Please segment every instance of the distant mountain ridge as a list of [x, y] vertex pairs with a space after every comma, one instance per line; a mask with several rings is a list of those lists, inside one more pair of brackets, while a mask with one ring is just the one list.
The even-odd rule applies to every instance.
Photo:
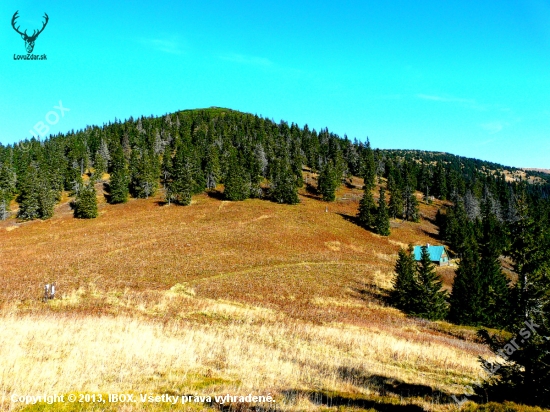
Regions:
[[6, 146], [0, 145], [0, 203], [5, 211], [14, 199], [20, 205], [18, 217], [25, 220], [50, 218], [63, 190], [77, 196], [90, 179], [106, 183], [109, 203], [125, 203], [129, 197], [148, 198], [160, 190], [165, 193], [167, 201], [188, 205], [192, 196], [223, 184], [226, 200], [243, 200], [249, 198], [268, 198], [276, 202], [293, 204], [298, 202], [297, 190], [306, 184], [302, 173], [305, 168], [328, 177], [330, 192], [354, 176], [392, 180], [391, 189], [409, 193], [415, 190], [443, 200], [465, 196], [469, 192], [481, 199], [486, 188], [502, 199], [509, 198], [514, 191], [513, 185], [527, 183], [535, 197], [548, 197], [550, 193], [550, 175], [535, 171], [527, 171], [491, 162], [444, 153], [415, 150], [390, 150], [372, 149], [370, 143], [339, 136], [326, 128], [317, 130], [284, 121], [277, 123], [271, 119], [226, 108], [212, 107], [205, 109], [183, 110], [160, 116], [144, 116], [111, 122], [53, 136], [43, 141], [33, 139]]

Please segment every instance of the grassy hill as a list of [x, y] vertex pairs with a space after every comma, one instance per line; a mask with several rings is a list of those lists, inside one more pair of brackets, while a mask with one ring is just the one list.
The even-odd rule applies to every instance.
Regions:
[[[100, 217], [93, 221], [74, 219], [65, 196], [51, 220], [17, 223], [13, 218], [0, 223], [0, 286], [2, 293], [0, 349], [0, 391], [4, 410], [14, 406], [7, 395], [15, 390], [21, 394], [47, 393], [58, 394], [127, 393], [217, 395], [272, 395], [276, 402], [268, 405], [274, 410], [453, 410], [452, 395], [462, 396], [466, 386], [482, 376], [477, 356], [491, 356], [487, 348], [479, 344], [472, 329], [408, 318], [385, 303], [399, 246], [438, 242], [433, 219], [440, 202], [421, 206], [421, 223], [392, 221], [392, 234], [387, 239], [365, 231], [354, 223], [363, 181], [354, 178], [353, 187], [339, 189], [336, 202], [328, 204], [302, 189], [299, 204], [292, 206], [259, 200], [227, 203], [216, 191], [194, 197], [191, 207], [165, 206], [159, 197], [132, 201], [121, 205], [100, 204]], [[169, 404], [102, 404], [101, 410], [168, 410]], [[44, 283], [56, 281], [59, 298], [43, 304], [40, 300]], [[200, 402], [179, 405], [177, 410], [229, 410], [220, 405]], [[41, 404], [25, 410], [72, 410], [70, 404]], [[453, 268], [439, 269], [447, 288], [452, 281]], [[95, 410], [93, 404], [82, 404], [78, 410]], [[237, 410], [255, 410], [241, 404]]]

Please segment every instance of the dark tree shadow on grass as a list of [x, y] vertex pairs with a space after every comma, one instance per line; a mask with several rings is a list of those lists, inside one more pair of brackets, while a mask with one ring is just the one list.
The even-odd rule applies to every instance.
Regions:
[[375, 285], [361, 282], [355, 282], [357, 283], [355, 287], [350, 289], [357, 294], [360, 299], [366, 302], [374, 302], [379, 304], [382, 306], [392, 306], [391, 297], [391, 290], [381, 288]]
[[336, 213], [339, 215], [345, 220], [358, 226], [362, 228], [363, 228], [360, 224], [358, 218], [355, 216], [345, 214], [341, 213]]
[[310, 194], [319, 196], [320, 195], [318, 190], [316, 186], [315, 186], [310, 183], [307, 183], [305, 184], [306, 192]]
[[367, 410], [372, 409], [384, 412], [403, 412], [407, 411], [416, 412], [420, 412], [424, 410], [420, 407], [415, 405], [401, 405], [396, 398], [394, 404], [388, 399], [378, 401], [364, 398], [363, 395], [336, 393], [321, 391], [291, 390], [283, 391], [284, 396], [289, 400], [293, 400], [299, 397], [307, 397], [314, 405], [322, 405], [328, 407], [340, 407], [359, 408]]
[[370, 375], [361, 369], [352, 367], [342, 366], [338, 370], [341, 379], [347, 380], [359, 386], [371, 388], [375, 388], [379, 392], [381, 396], [398, 396], [404, 398], [423, 398], [431, 403], [442, 404], [455, 403], [451, 395], [445, 392], [438, 390], [426, 385], [405, 383], [399, 380], [378, 375]]
[[103, 187], [104, 197], [107, 203], [110, 203], [112, 197], [110, 193], [110, 187], [109, 183], [105, 182], [104, 184], [103, 182]]
[[441, 237], [439, 233], [439, 231], [437, 231], [437, 233], [430, 232], [424, 229], [421, 229], [424, 234], [435, 239], [441, 243], [443, 243], [443, 239]]
[[223, 192], [222, 192], [218, 190], [207, 190], [206, 193], [208, 197], [219, 200], [226, 200]]
[[361, 225], [357, 216], [354, 216], [341, 213], [336, 213], [339, 215], [345, 220], [363, 229], [368, 232], [375, 234], [377, 234], [374, 228], [373, 227], [367, 228]]

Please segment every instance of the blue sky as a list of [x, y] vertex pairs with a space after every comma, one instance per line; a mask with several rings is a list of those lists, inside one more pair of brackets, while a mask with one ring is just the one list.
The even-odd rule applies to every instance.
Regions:
[[[90, 2], [4, 0], [0, 5], [0, 142], [8, 144], [31, 136], [29, 130], [60, 102], [69, 110], [50, 131], [55, 133], [139, 115], [160, 115], [182, 109], [221, 106], [318, 128], [327, 127], [335, 133], [364, 141], [368, 135], [374, 147], [432, 150], [489, 160], [513, 166], [550, 168], [550, 0], [450, 1], [268, 1], [148, 1], [116, 2], [101, 0]], [[36, 41], [34, 54], [47, 54], [47, 61], [14, 61], [13, 54], [26, 54], [23, 41], [10, 25], [11, 17], [19, 9], [18, 25], [31, 31], [40, 27], [44, 11], [51, 19]]]

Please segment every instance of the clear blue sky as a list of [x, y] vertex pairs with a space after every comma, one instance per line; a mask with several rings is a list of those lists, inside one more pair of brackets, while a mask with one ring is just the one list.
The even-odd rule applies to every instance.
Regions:
[[[29, 130], [61, 101], [70, 110], [51, 131], [56, 133], [130, 116], [159, 115], [181, 109], [221, 106], [318, 128], [325, 127], [336, 133], [363, 140], [369, 136], [374, 147], [436, 150], [517, 166], [550, 168], [550, 0], [370, 1], [188, 1], [87, 1], [5, 0], [0, 5], [0, 140], [4, 145], [30, 136]], [[47, 54], [48, 61], [13, 61], [13, 54], [25, 54], [24, 42], [11, 27], [10, 19], [18, 9], [21, 28], [40, 28], [43, 12], [48, 12], [50, 23], [36, 41], [34, 54]]]

